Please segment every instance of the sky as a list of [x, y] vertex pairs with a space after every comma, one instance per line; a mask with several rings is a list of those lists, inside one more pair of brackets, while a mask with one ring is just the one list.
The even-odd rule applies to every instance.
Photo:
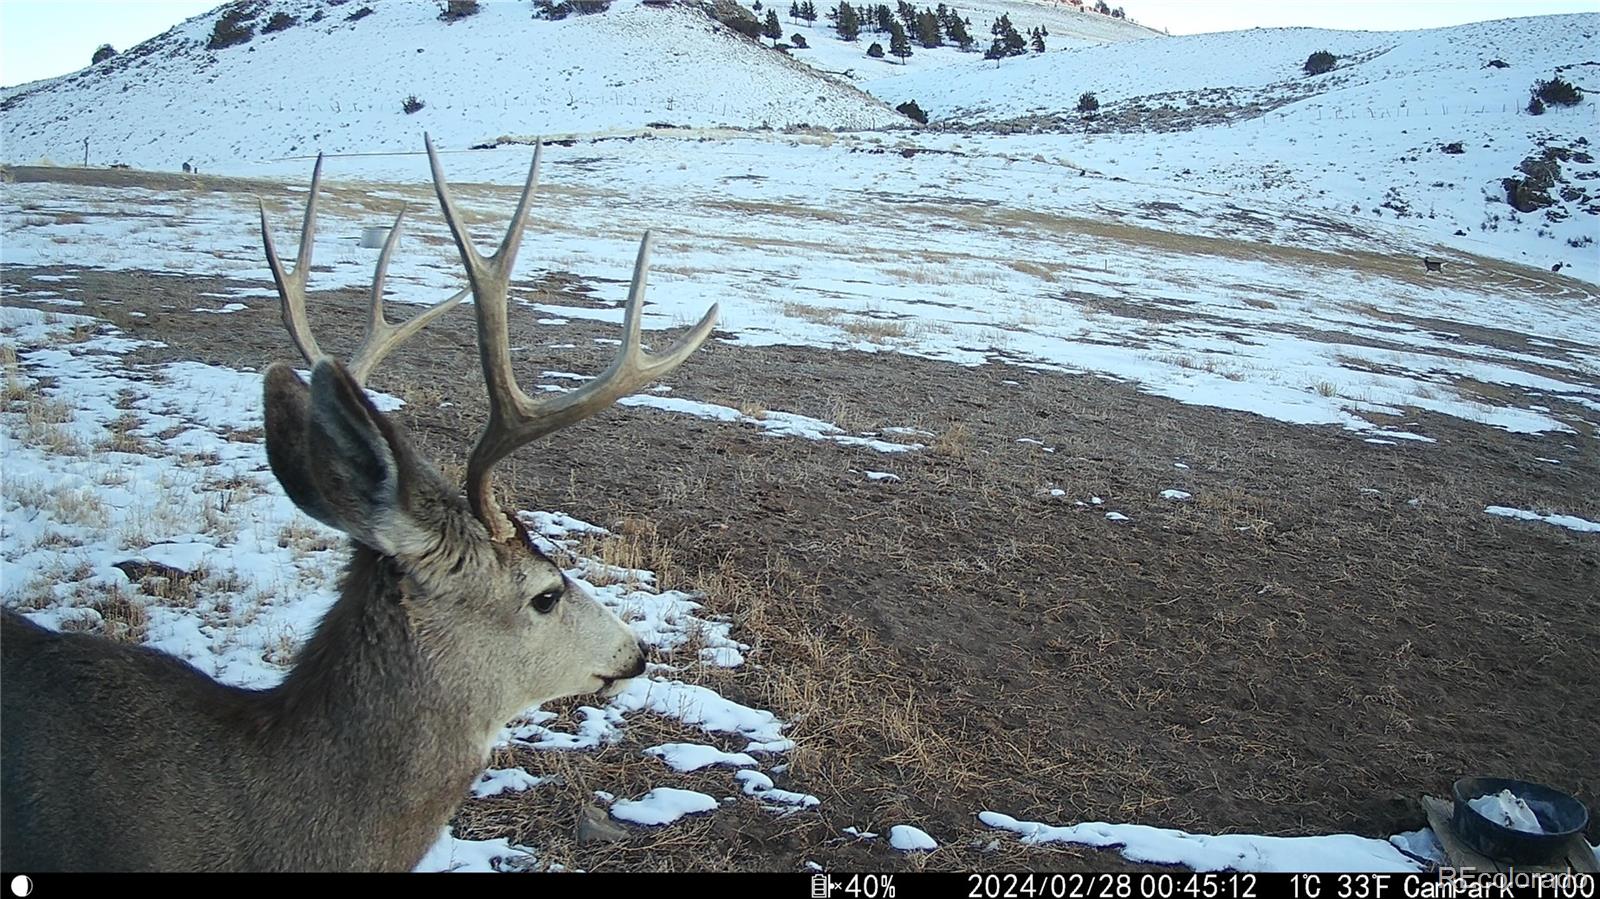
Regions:
[[[1434, 27], [1514, 16], [1600, 11], [1599, 0], [1323, 0], [1107, 0], [1144, 25], [1178, 34], [1266, 27], [1301, 26], [1371, 30], [1399, 30]], [[121, 52], [185, 20], [221, 4], [215, 0], [0, 0], [0, 86], [66, 74], [88, 65], [95, 48], [106, 42]], [[487, 0], [491, 2], [526, 2], [522, 0]], [[945, 0], [959, 6], [961, 0]]]
[[1106, 0], [1112, 7], [1121, 6], [1130, 18], [1148, 26], [1180, 34], [1248, 29], [1255, 27], [1309, 27], [1384, 31], [1429, 28], [1506, 18], [1561, 13], [1600, 12], [1600, 0], [1392, 0]]
[[0, 0], [0, 85], [10, 85], [65, 74], [89, 65], [94, 52], [101, 44], [108, 43], [121, 52], [163, 32], [186, 19], [221, 5], [221, 0]]

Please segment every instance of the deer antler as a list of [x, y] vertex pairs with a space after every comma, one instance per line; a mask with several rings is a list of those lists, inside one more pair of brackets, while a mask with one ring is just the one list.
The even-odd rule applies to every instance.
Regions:
[[[305, 285], [310, 272], [317, 203], [323, 159], [319, 152], [313, 175], [294, 270], [287, 273], [276, 251], [263, 201], [261, 204], [261, 226], [267, 260], [281, 299], [284, 323], [297, 349], [310, 365], [326, 357], [312, 334], [306, 312]], [[462, 301], [470, 292], [465, 288], [400, 324], [389, 323], [384, 311], [383, 290], [387, 267], [400, 235], [406, 210], [402, 207], [382, 248], [373, 279], [364, 336], [348, 367], [357, 381], [364, 384], [368, 375], [396, 346]]]
[[714, 304], [694, 327], [663, 353], [644, 353], [641, 344], [641, 319], [652, 237], [647, 231], [640, 246], [625, 310], [623, 339], [617, 355], [605, 372], [579, 389], [534, 400], [520, 390], [511, 367], [507, 313], [507, 289], [537, 181], [543, 142], [536, 145], [533, 162], [509, 228], [496, 253], [485, 260], [474, 247], [454, 203], [431, 139], [424, 138], [440, 204], [467, 270], [477, 316], [479, 349], [489, 400], [490, 418], [469, 457], [465, 486], [471, 510], [497, 540], [506, 540], [515, 532], [494, 498], [490, 477], [493, 466], [516, 448], [600, 412], [618, 399], [671, 372], [700, 347], [716, 323], [719, 307]]

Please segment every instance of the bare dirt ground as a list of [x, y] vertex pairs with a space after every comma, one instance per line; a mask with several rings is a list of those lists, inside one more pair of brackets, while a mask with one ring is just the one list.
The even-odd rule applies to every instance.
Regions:
[[[1134, 822], [1208, 832], [1389, 834], [1425, 824], [1417, 799], [1466, 774], [1508, 775], [1553, 784], [1600, 808], [1600, 538], [1483, 514], [1486, 504], [1552, 508], [1600, 520], [1600, 456], [1591, 435], [1518, 435], [1408, 409], [1437, 444], [1372, 445], [1334, 428], [1306, 428], [1145, 395], [1128, 383], [1000, 365], [967, 368], [897, 356], [711, 343], [671, 378], [677, 396], [828, 418], [853, 431], [908, 424], [933, 431], [929, 450], [892, 456], [640, 408], [617, 408], [518, 454], [498, 480], [519, 506], [564, 511], [617, 531], [602, 551], [658, 571], [665, 586], [704, 591], [707, 610], [736, 620], [735, 636], [754, 646], [745, 667], [696, 674], [728, 697], [784, 716], [798, 745], [782, 786], [818, 795], [821, 807], [778, 817], [750, 802], [616, 842], [578, 841], [573, 829], [594, 788], [632, 796], [657, 785], [696, 787], [700, 775], [673, 775], [639, 749], [685, 735], [666, 723], [638, 723], [622, 743], [591, 754], [508, 752], [519, 766], [561, 779], [519, 796], [469, 801], [456, 820], [458, 837], [504, 836], [542, 848], [545, 860], [595, 870], [852, 868], [1103, 868], [1125, 864], [1113, 851], [1027, 849], [975, 820], [986, 808], [1045, 823]], [[293, 354], [271, 302], [231, 315], [191, 315], [205, 279], [10, 267], [5, 290], [52, 289], [89, 302], [82, 311], [168, 345], [135, 360], [188, 359], [255, 369]], [[484, 416], [468, 312], [448, 316], [391, 357], [372, 386], [409, 399], [399, 418], [453, 472]], [[578, 344], [528, 366], [592, 373], [604, 367], [611, 329], [575, 321], [556, 330], [513, 315], [513, 345]], [[897, 822], [922, 825], [946, 848], [913, 858], [841, 835], [843, 826], [879, 830]], [[352, 291], [313, 298], [324, 346], [353, 347], [360, 298]], [[545, 301], [588, 304], [552, 280]], [[868, 482], [864, 470], [893, 470], [900, 482]], [[1194, 494], [1186, 504], [1158, 498], [1169, 487]], [[726, 775], [704, 775], [713, 793], [726, 791]], [[68, 283], [30, 280], [44, 273], [77, 275]]]

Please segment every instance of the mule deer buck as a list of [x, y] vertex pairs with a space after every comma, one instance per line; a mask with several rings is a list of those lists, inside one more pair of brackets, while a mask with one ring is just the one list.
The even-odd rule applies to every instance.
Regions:
[[539, 149], [499, 251], [485, 259], [474, 247], [429, 140], [434, 188], [464, 265], [475, 304], [479, 353], [489, 396], [489, 421], [471, 452], [463, 491], [446, 482], [366, 396], [361, 382], [393, 346], [459, 302], [465, 290], [397, 327], [383, 312], [383, 279], [405, 212], [400, 215], [376, 266], [366, 334], [349, 367], [323, 356], [304, 314], [322, 160], [314, 171], [295, 267], [287, 273], [277, 255], [262, 207], [263, 240], [292, 340], [314, 369], [308, 386], [287, 363], [273, 364], [265, 374], [266, 449], [271, 469], [288, 497], [306, 514], [349, 535], [351, 555], [339, 596], [278, 687], [255, 691], [223, 686], [172, 656], [91, 636], [48, 632], [9, 610], [3, 613], [3, 787], [0, 867], [13, 871], [60, 869], [413, 869], [483, 768], [498, 730], [519, 712], [553, 698], [587, 692], [613, 693], [645, 669], [643, 651], [627, 626], [536, 549], [522, 523], [498, 506], [490, 480], [494, 464], [524, 444], [592, 415], [681, 365], [710, 335], [717, 307], [664, 353], [643, 352], [640, 329], [651, 238], [644, 235], [627, 301], [622, 345], [606, 372], [573, 392], [532, 399], [518, 387], [511, 365], [507, 319], [508, 285], [539, 173]]

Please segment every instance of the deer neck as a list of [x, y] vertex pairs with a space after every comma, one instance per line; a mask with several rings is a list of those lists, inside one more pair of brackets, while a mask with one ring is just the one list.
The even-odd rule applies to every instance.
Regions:
[[503, 722], [487, 723], [449, 671], [450, 653], [424, 643], [406, 609], [405, 578], [392, 560], [356, 544], [340, 596], [302, 652], [282, 685], [272, 692], [270, 725], [279, 762], [296, 769], [285, 777], [300, 795], [318, 803], [330, 829], [367, 835], [366, 845], [384, 848], [384, 858], [364, 860], [363, 866], [411, 866], [432, 843], [486, 763], [491, 739]]

